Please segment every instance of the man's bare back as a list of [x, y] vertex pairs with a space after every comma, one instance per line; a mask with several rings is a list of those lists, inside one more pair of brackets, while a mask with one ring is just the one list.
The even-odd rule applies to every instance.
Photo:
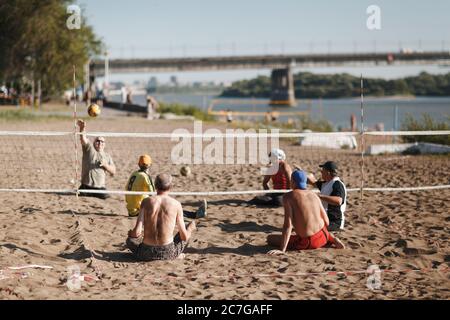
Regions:
[[328, 217], [326, 216], [325, 211], [318, 196], [311, 191], [295, 189], [284, 196], [284, 200], [285, 206], [289, 206], [292, 213], [292, 221], [295, 233], [303, 238], [311, 236], [321, 230], [328, 221]]
[[144, 238], [143, 243], [149, 245], [165, 245], [171, 243], [173, 240], [173, 233], [175, 226], [178, 212], [183, 210], [181, 204], [176, 200], [167, 195], [159, 196], [161, 195], [155, 195], [157, 196], [147, 198], [142, 202], [141, 209], [144, 213]]

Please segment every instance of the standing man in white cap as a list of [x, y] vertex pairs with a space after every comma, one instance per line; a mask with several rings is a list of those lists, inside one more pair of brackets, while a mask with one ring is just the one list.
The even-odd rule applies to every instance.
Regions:
[[318, 188], [320, 192], [319, 196], [326, 211], [330, 222], [328, 228], [329, 231], [338, 231], [344, 228], [346, 203], [347, 199], [347, 193], [345, 185], [338, 176], [338, 167], [336, 163], [332, 161], [328, 161], [318, 167], [321, 167], [321, 180], [316, 179], [313, 174], [308, 174], [308, 182]]
[[[265, 175], [262, 183], [264, 190], [270, 190], [269, 181], [272, 180], [273, 185], [273, 189], [278, 190], [288, 190], [290, 187], [290, 179], [292, 172], [290, 165], [286, 161], [286, 156], [283, 150], [275, 148], [268, 154], [272, 164], [276, 161], [278, 164], [278, 170], [275, 174], [269, 175]], [[258, 205], [265, 205], [274, 206], [278, 207], [283, 206], [283, 197], [284, 193], [270, 193], [263, 196], [258, 196], [249, 201], [250, 203]]]

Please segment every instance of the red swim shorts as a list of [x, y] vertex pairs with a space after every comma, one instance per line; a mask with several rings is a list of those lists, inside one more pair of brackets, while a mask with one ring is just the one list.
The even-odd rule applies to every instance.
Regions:
[[290, 239], [288, 243], [288, 249], [294, 250], [298, 250], [317, 249], [325, 246], [328, 244], [334, 243], [334, 239], [332, 235], [328, 231], [326, 226], [325, 226], [315, 234], [311, 236], [306, 238], [302, 238], [297, 235], [291, 235]]

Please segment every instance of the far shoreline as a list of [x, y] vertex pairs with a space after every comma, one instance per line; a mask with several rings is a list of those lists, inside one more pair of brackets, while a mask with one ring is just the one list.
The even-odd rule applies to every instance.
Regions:
[[[437, 96], [403, 95], [382, 96], [368, 95], [364, 95], [364, 99], [379, 100], [402, 100], [406, 101], [409, 100], [413, 100], [423, 98], [431, 99], [440, 98], [450, 98], [450, 96]], [[307, 97], [302, 97], [300, 98], [296, 97], [296, 100], [360, 100], [360, 96], [349, 96], [347, 97], [337, 97], [333, 98], [327, 97], [315, 97], [311, 98]], [[215, 98], [220, 99], [254, 99], [269, 100], [271, 97], [250, 97], [228, 96], [220, 96], [220, 95]]]

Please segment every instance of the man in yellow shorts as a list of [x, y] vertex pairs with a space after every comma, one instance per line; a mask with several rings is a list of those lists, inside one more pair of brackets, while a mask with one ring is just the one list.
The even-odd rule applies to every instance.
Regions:
[[[127, 191], [154, 192], [155, 192], [155, 188], [152, 179], [149, 174], [149, 169], [152, 163], [152, 159], [149, 155], [145, 154], [140, 156], [138, 162], [139, 170], [133, 172], [128, 181], [126, 187]], [[126, 195], [125, 198], [127, 204], [127, 208], [129, 216], [137, 216], [139, 213], [140, 206], [143, 199], [149, 196], [147, 195]]]

